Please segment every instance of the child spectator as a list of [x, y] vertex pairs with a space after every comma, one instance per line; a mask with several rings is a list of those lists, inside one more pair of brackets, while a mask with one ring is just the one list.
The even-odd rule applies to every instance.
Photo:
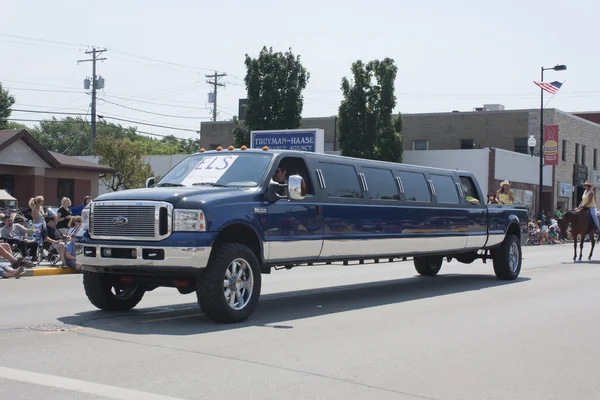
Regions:
[[82, 265], [76, 262], [76, 245], [75, 241], [76, 231], [69, 237], [69, 241], [66, 243], [64, 257], [65, 255], [65, 264], [63, 264], [63, 268], [67, 268], [66, 267], [74, 269], [78, 271], [82, 271]]

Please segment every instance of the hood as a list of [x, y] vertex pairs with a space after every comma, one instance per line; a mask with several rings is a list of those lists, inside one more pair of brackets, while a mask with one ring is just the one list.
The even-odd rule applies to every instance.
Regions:
[[[163, 201], [171, 203], [175, 207], [185, 208], [194, 206], [208, 201], [221, 199], [243, 194], [251, 191], [247, 189], [205, 186], [207, 187], [167, 187], [147, 188], [126, 190], [108, 193], [102, 195], [94, 199], [94, 201], [129, 200], [152, 201]], [[251, 190], [253, 193], [256, 189]]]

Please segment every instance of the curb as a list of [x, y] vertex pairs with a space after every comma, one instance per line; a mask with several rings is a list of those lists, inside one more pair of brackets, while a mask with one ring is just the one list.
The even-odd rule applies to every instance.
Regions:
[[48, 276], [70, 274], [76, 274], [81, 272], [70, 268], [52, 267], [34, 267], [36, 268], [26, 269], [23, 277], [40, 276]]

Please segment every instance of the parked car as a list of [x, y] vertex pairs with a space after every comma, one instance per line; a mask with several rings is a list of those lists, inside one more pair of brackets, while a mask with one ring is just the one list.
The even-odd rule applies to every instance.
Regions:
[[[276, 267], [292, 267], [342, 261], [412, 257], [418, 273], [425, 276], [437, 275], [445, 259], [453, 258], [464, 263], [491, 258], [496, 276], [503, 280], [516, 280], [521, 270], [521, 242], [527, 239], [527, 210], [523, 207], [485, 204], [485, 197], [472, 173], [313, 153], [279, 150], [240, 150], [208, 151], [188, 156], [156, 183], [150, 178], [146, 188], [104, 194], [83, 210], [83, 229], [77, 237], [84, 253], [78, 258], [84, 267], [83, 285], [91, 303], [102, 310], [127, 310], [135, 307], [147, 291], [160, 287], [175, 287], [181, 294], [196, 293], [201, 308], [208, 317], [218, 322], [239, 322], [249, 317], [255, 309], [261, 290], [261, 274], [268, 274]], [[288, 181], [280, 184], [271, 178], [283, 167]]]

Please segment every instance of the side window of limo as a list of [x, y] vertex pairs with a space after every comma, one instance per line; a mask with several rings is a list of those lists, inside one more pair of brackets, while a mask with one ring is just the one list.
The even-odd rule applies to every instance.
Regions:
[[425, 178], [425, 175], [421, 173], [404, 171], [398, 171], [397, 174], [401, 181], [407, 201], [412, 202], [431, 202], [431, 196], [428, 184]]
[[322, 161], [319, 165], [325, 182], [325, 187], [329, 197], [334, 198], [362, 198], [362, 193], [355, 168], [351, 165], [338, 164], [332, 163], [324, 163]]
[[460, 203], [459, 195], [457, 189], [458, 189], [452, 177], [446, 175], [430, 174], [429, 177], [433, 184], [438, 203], [446, 203], [455, 204]]
[[279, 180], [277, 174], [280, 173], [284, 176], [286, 181], [291, 175], [297, 175], [301, 176], [304, 180], [306, 188], [306, 193], [305, 193], [307, 197], [314, 196], [314, 190], [311, 179], [308, 172], [305, 162], [302, 158], [296, 157], [284, 157], [279, 163], [277, 168], [276, 173], [272, 178], [277, 181]]
[[367, 183], [369, 198], [375, 200], [399, 200], [398, 188], [391, 170], [375, 168], [368, 168], [362, 167], [361, 172], [363, 173]]

